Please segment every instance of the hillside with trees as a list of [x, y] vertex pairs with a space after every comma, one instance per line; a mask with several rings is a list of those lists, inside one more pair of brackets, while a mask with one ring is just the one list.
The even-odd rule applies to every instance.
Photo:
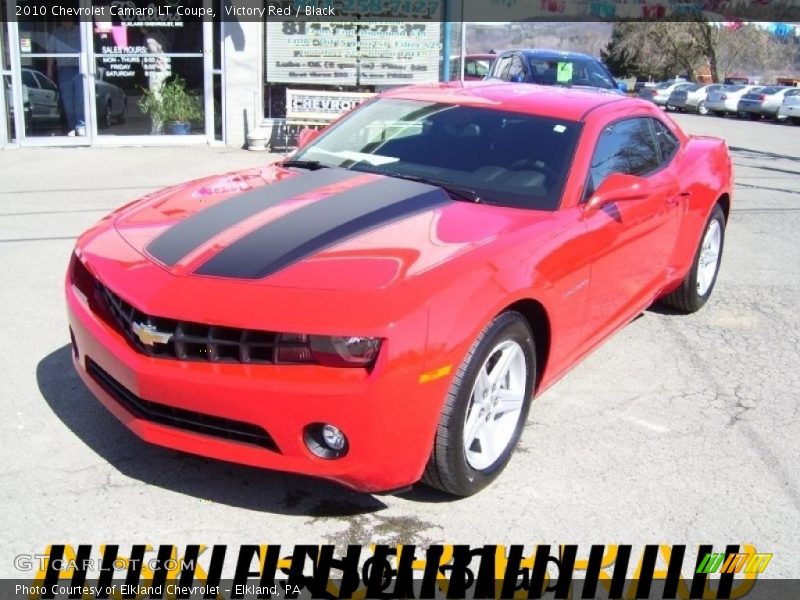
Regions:
[[716, 82], [734, 73], [770, 82], [779, 76], [800, 76], [800, 37], [793, 35], [778, 35], [775, 31], [755, 23], [718, 24], [703, 22], [624, 22], [620, 23], [572, 22], [518, 23], [468, 23], [466, 45], [467, 53], [501, 52], [513, 48], [547, 48], [583, 52], [603, 59], [616, 76], [633, 76], [662, 80], [681, 75], [694, 79], [699, 69], [707, 70]]
[[800, 44], [797, 37], [777, 35], [767, 28], [755, 23], [720, 24], [703, 22], [660, 22], [656, 23], [615, 23], [610, 42], [600, 55], [614, 74], [663, 80], [680, 75], [693, 79], [698, 70], [707, 70], [713, 80], [718, 82], [729, 76], [736, 74], [771, 82], [775, 77], [797, 75], [800, 71]]

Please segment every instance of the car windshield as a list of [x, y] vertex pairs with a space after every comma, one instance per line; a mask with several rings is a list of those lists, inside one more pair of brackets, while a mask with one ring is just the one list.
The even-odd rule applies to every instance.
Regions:
[[743, 85], [729, 85], [725, 86], [724, 91], [730, 92], [734, 92], [739, 91], [745, 88], [745, 86]]
[[531, 82], [537, 84], [571, 86], [588, 86], [609, 89], [616, 89], [615, 83], [598, 63], [590, 60], [563, 58], [544, 59], [531, 56], [528, 61], [531, 74]]
[[767, 95], [771, 95], [779, 92], [787, 88], [779, 86], [778, 86], [775, 86], [771, 87], [766, 87], [759, 89], [759, 93]]
[[309, 168], [334, 167], [418, 180], [440, 186], [457, 199], [507, 206], [551, 211], [557, 209], [580, 131], [580, 124], [576, 122], [492, 109], [403, 99], [381, 98], [368, 103], [351, 113], [294, 156], [291, 163]]

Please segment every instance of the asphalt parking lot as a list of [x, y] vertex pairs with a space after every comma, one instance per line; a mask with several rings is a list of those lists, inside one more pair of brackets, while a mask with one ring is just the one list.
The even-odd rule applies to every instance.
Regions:
[[775, 553], [766, 576], [797, 577], [800, 546], [800, 377], [798, 299], [800, 295], [800, 127], [679, 114], [676, 118], [688, 132], [726, 137], [733, 156], [738, 181], [720, 277], [712, 301], [695, 316], [676, 316], [656, 307], [631, 323], [534, 403], [522, 443], [505, 473], [496, 483], [473, 498], [454, 500], [420, 486], [403, 495], [363, 496], [324, 482], [210, 461], [146, 445], [120, 425], [84, 388], [72, 369], [61, 286], [74, 238], [107, 211], [156, 188], [198, 176], [263, 163], [266, 155], [219, 148], [32, 149], [0, 151], [0, 293], [3, 378], [0, 429], [0, 504], [0, 577], [26, 576], [14, 570], [12, 559], [16, 554], [42, 552], [49, 543], [337, 543], [597, 543], [754, 544], [759, 551]]

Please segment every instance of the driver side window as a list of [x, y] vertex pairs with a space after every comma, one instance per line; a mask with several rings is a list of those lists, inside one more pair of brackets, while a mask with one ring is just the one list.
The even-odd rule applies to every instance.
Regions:
[[494, 69], [493, 77], [504, 80], [508, 80], [510, 65], [511, 67], [511, 56], [503, 56], [497, 60], [497, 63]]
[[508, 81], [520, 83], [525, 81], [525, 70], [523, 62], [520, 57], [516, 55], [512, 57], [510, 66], [507, 77], [503, 78]]
[[617, 173], [645, 176], [659, 167], [659, 156], [651, 125], [648, 118], [633, 118], [616, 122], [606, 127], [598, 140], [592, 160], [584, 199], [590, 197], [610, 174]]

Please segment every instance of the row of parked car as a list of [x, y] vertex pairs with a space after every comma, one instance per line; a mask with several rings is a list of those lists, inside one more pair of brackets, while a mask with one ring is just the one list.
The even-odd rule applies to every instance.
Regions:
[[800, 87], [777, 86], [763, 86], [736, 84], [699, 84], [677, 81], [667, 81], [651, 87], [643, 87], [639, 92], [639, 96], [667, 109], [690, 112], [696, 112], [702, 115], [712, 114], [717, 116], [734, 115], [755, 120], [763, 118], [800, 123]]

